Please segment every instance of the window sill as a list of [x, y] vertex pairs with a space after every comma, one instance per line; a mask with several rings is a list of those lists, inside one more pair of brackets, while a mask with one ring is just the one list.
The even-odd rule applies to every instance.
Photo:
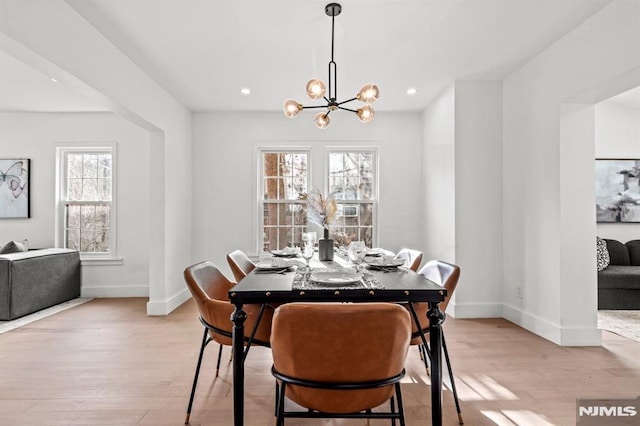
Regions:
[[124, 264], [124, 258], [81, 258], [81, 266], [115, 266]]

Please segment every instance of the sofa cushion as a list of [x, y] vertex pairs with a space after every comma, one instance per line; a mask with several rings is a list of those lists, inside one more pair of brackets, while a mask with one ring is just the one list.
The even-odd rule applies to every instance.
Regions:
[[21, 252], [28, 252], [28, 244], [26, 239], [22, 241], [10, 241], [0, 248], [0, 254], [5, 254]]
[[634, 289], [640, 291], [640, 266], [625, 266], [615, 265], [611, 264], [608, 268], [598, 272], [598, 288], [603, 289]]
[[602, 238], [596, 236], [597, 248], [597, 271], [601, 271], [609, 266], [610, 260], [609, 254], [606, 243]]
[[626, 244], [629, 254], [630, 261], [630, 265], [635, 266], [640, 266], [640, 240], [630, 240]]
[[619, 241], [611, 239], [605, 239], [610, 258], [610, 265], [623, 265], [630, 266], [630, 261], [629, 254], [627, 246]]

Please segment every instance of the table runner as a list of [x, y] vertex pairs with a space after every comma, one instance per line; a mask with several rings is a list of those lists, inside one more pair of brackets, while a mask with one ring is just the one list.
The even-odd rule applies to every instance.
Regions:
[[[318, 290], [343, 290], [366, 289], [384, 289], [385, 287], [371, 274], [366, 271], [362, 271], [362, 278], [359, 282], [342, 285], [328, 285], [321, 283], [314, 282], [309, 280], [310, 275], [310, 271], [300, 268], [296, 270], [292, 285], [293, 290], [313, 289]], [[327, 268], [322, 271], [333, 272], [341, 272], [345, 271], [345, 268]]]

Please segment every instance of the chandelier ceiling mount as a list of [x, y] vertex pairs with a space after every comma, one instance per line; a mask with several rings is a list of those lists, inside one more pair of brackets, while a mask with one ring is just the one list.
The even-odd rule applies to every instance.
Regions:
[[[341, 14], [342, 8], [340, 4], [336, 3], [330, 3], [325, 6], [325, 11], [326, 15], [331, 17], [332, 21], [331, 46], [331, 59], [328, 67], [329, 81], [327, 94], [327, 87], [322, 79], [314, 78], [309, 81], [306, 86], [306, 91], [309, 98], [313, 100], [324, 99], [325, 105], [305, 106], [292, 99], [286, 100], [283, 105], [284, 115], [289, 118], [295, 118], [298, 113], [304, 109], [322, 108], [326, 110], [316, 114], [315, 119], [316, 127], [323, 129], [329, 125], [330, 121], [329, 114], [334, 111], [339, 110], [343, 110], [355, 113], [362, 122], [367, 123], [373, 119], [375, 112], [371, 104], [377, 100], [379, 96], [379, 89], [375, 84], [369, 83], [364, 85], [355, 97], [339, 102], [337, 96], [337, 66], [334, 60], [334, 47], [335, 17]], [[366, 103], [356, 110], [348, 108], [343, 105], [356, 100]]]

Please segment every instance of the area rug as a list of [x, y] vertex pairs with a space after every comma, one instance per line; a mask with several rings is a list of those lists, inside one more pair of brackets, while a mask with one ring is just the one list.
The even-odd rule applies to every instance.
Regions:
[[621, 336], [629, 338], [634, 340], [640, 342], [640, 311], [636, 310], [600, 310], [598, 313], [598, 328], [612, 332]]
[[0, 321], [0, 334], [2, 334], [28, 324], [39, 320], [87, 302], [94, 298], [84, 298], [80, 297], [80, 298], [73, 299], [54, 306], [14, 320], [6, 321]]

